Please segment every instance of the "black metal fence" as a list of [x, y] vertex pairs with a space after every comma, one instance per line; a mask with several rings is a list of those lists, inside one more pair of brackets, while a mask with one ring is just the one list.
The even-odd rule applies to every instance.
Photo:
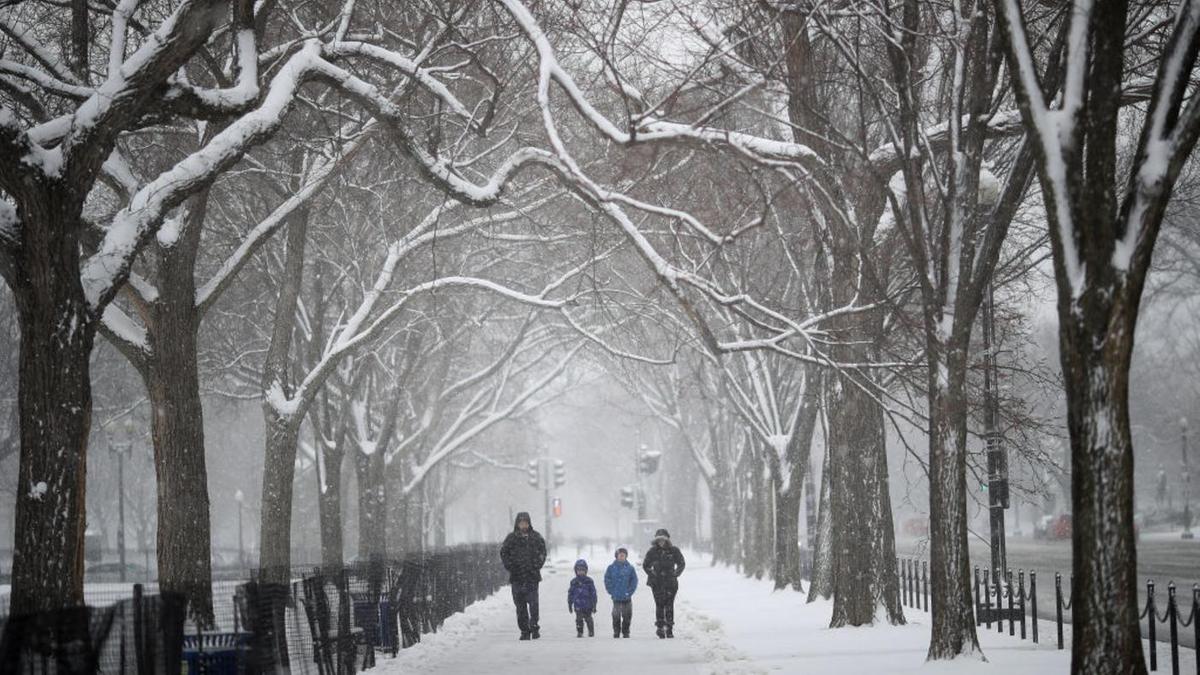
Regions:
[[104, 606], [86, 606], [21, 617], [0, 617], [0, 672], [25, 674], [106, 673], [236, 674], [286, 671], [322, 675], [343, 675], [374, 667], [377, 655], [390, 654], [419, 642], [423, 634], [438, 631], [445, 619], [497, 591], [507, 580], [495, 545], [458, 546], [395, 560], [352, 564], [335, 570], [312, 568], [288, 570], [270, 577], [292, 580], [284, 584], [258, 580], [214, 583], [215, 626], [202, 630], [188, 619], [183, 597], [170, 594], [146, 595], [143, 585], [133, 585], [131, 598], [112, 598], [119, 590], [110, 589]]
[[[1019, 627], [1020, 638], [1039, 643], [1038, 577], [1036, 571], [1029, 571], [1026, 585], [1026, 570], [1018, 570], [1015, 577], [1011, 569], [1002, 575], [996, 572], [981, 571], [976, 565], [973, 582], [976, 623], [990, 630], [994, 622], [997, 632], [1004, 633], [1006, 621], [1009, 635], [1016, 636]], [[1151, 671], [1158, 671], [1159, 624], [1164, 625], [1169, 633], [1165, 642], [1168, 646], [1173, 675], [1180, 675], [1179, 654], [1181, 629], [1192, 629], [1194, 648], [1200, 648], [1200, 585], [1193, 585], [1191, 604], [1186, 617], [1182, 616], [1174, 583], [1168, 583], [1166, 609], [1160, 614], [1158, 610], [1155, 581], [1149, 580], [1147, 584], [1147, 599], [1139, 618], [1148, 623], [1144, 635], [1149, 641], [1149, 662]], [[901, 604], [906, 607], [929, 612], [929, 582], [927, 561], [908, 558], [898, 558]], [[1063, 613], [1071, 611], [1074, 603], [1070, 590], [1071, 581], [1068, 577], [1066, 592], [1063, 587], [1063, 575], [1054, 573], [1055, 598], [1054, 615], [1058, 650], [1065, 649], [1064, 624], [1071, 621]], [[1200, 653], [1196, 661], [1196, 675], [1200, 675]]]

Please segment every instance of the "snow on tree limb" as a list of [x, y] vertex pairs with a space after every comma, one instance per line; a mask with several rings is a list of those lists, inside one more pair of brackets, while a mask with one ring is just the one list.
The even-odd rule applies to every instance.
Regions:
[[541, 377], [527, 386], [502, 408], [491, 412], [475, 425], [452, 437], [442, 437], [426, 459], [413, 469], [412, 478], [402, 487], [402, 494], [406, 495], [418, 487], [428, 472], [440, 462], [451, 456], [468, 442], [495, 424], [516, 412], [532, 397], [560, 376], [575, 356], [585, 345], [581, 342], [572, 347], [558, 362]]
[[[1072, 11], [1069, 40], [1077, 41], [1068, 51], [1067, 79], [1074, 78], [1066, 87], [1061, 110], [1051, 110], [1044, 98], [1018, 0], [996, 0], [1001, 27], [1005, 32], [1013, 83], [1025, 121], [1032, 129], [1039, 155], [1042, 159], [1044, 182], [1043, 188], [1053, 207], [1047, 213], [1052, 222], [1051, 232], [1062, 248], [1062, 262], [1075, 298], [1083, 291], [1085, 270], [1076, 244], [1068, 181], [1068, 159], [1066, 143], [1074, 144], [1071, 139], [1077, 129], [1074, 118], [1082, 106], [1082, 99], [1069, 99], [1071, 91], [1077, 96], [1083, 95], [1083, 65], [1069, 60], [1087, 57], [1087, 44], [1079, 44], [1078, 30], [1087, 31], [1087, 21]], [[1089, 12], [1091, 3], [1085, 3]]]
[[277, 130], [312, 64], [319, 59], [320, 43], [310, 39], [276, 74], [259, 107], [226, 127], [207, 144], [141, 188], [115, 217], [97, 251], [85, 263], [81, 274], [89, 302], [94, 310], [101, 310], [111, 299], [125, 278], [134, 259], [148, 238], [156, 232], [167, 212], [179, 205], [185, 198], [209, 184], [222, 172], [234, 164], [252, 146], [267, 138]]

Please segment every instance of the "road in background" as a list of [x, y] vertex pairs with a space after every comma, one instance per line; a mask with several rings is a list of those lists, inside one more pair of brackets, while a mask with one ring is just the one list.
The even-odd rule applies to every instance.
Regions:
[[[1176, 533], [1146, 533], [1139, 540], [1137, 550], [1140, 607], [1144, 608], [1147, 600], [1146, 581], [1155, 581], [1157, 610], [1161, 616], [1166, 611], [1168, 582], [1176, 583], [1180, 618], [1185, 619], [1190, 611], [1193, 584], [1200, 584], [1200, 540], [1184, 540]], [[1071, 542], [1067, 540], [1050, 541], [1010, 536], [1007, 541], [1008, 565], [1015, 575], [1018, 570], [1038, 572], [1040, 615], [1053, 618], [1054, 606], [1054, 573], [1062, 573], [1064, 593], [1069, 593], [1072, 564]], [[902, 557], [927, 558], [929, 550], [928, 539], [896, 539], [897, 553]], [[990, 565], [990, 545], [973, 537], [969, 547], [973, 567], [978, 565], [981, 571]], [[1180, 629], [1180, 644], [1194, 648], [1194, 638], [1190, 629]], [[1161, 642], [1169, 639], [1165, 626], [1160, 625], [1156, 635]], [[1068, 611], [1064, 616], [1065, 622], [1070, 620]], [[1149, 634], [1143, 622], [1143, 635]]]

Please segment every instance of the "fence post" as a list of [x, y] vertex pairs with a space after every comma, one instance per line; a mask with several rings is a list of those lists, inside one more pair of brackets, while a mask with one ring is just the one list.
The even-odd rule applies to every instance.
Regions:
[[1056, 607], [1057, 632], [1058, 648], [1060, 650], [1064, 649], [1063, 636], [1063, 606], [1061, 580], [1061, 573], [1055, 572]]
[[998, 634], [1003, 634], [1003, 619], [1002, 614], [999, 610], [1003, 610], [1003, 598], [1002, 575], [1002, 570], [996, 569], [993, 576], [995, 588], [996, 607], [998, 611], [997, 624], [997, 630]]
[[350, 592], [348, 568], [343, 565], [337, 578], [339, 600], [338, 605], [338, 631], [337, 668], [339, 673], [353, 673], [357, 656], [357, 650], [351, 630], [352, 620], [352, 604], [350, 598]]
[[1020, 618], [1021, 637], [1022, 641], [1026, 639], [1026, 614], [1025, 591], [1025, 574], [1024, 570], [1019, 568], [1018, 573], [1018, 586]]
[[915, 561], [912, 559], [906, 559], [906, 582], [908, 598], [908, 605], [911, 609], [916, 606], [917, 590], [915, 583]]
[[929, 612], [929, 586], [927, 570], [927, 561], [921, 561], [922, 573], [922, 580], [924, 604], [924, 611]]
[[1032, 632], [1032, 639], [1035, 644], [1039, 643], [1038, 630], [1038, 616], [1036, 574], [1036, 570], [1030, 570], [1030, 595], [1032, 615], [1032, 620], [1031, 624]]
[[[897, 564], [898, 581], [897, 588], [897, 604], [901, 607], [905, 606], [904, 605], [903, 575], [902, 562], [898, 556], [896, 560]], [[808, 578], [802, 573], [801, 578]]]
[[1179, 675], [1178, 631], [1177, 620], [1176, 587], [1172, 580], [1168, 585], [1168, 608], [1167, 612], [1170, 635], [1172, 670], [1173, 675]]
[[1193, 647], [1197, 652], [1196, 667], [1197, 675], [1200, 675], [1200, 584], [1193, 584], [1191, 619], [1193, 629], [1194, 639]]
[[986, 628], [990, 630], [991, 624], [991, 611], [992, 606], [991, 601], [990, 578], [990, 572], [985, 569], [983, 576], [983, 592], [984, 602], [987, 618], [985, 622]]
[[1147, 580], [1147, 592], [1148, 594], [1146, 614], [1148, 618], [1148, 633], [1150, 652], [1150, 667], [1151, 671], [1157, 671], [1157, 648], [1156, 629], [1157, 619], [1155, 589], [1155, 582], [1152, 580]]
[[908, 565], [908, 559], [901, 559], [902, 589], [903, 604], [907, 607], [911, 607], [911, 589], [909, 584]]
[[143, 590], [142, 583], [134, 584], [133, 591], [134, 637], [135, 664], [138, 675], [146, 675], [148, 664], [144, 664], [145, 648], [144, 621]]
[[974, 568], [974, 580], [973, 587], [974, 593], [976, 625], [978, 627], [981, 623], [979, 614], [980, 600], [980, 590], [979, 592], [980, 579], [979, 568], [977, 564]]
[[1010, 636], [1015, 636], [1015, 622], [1013, 616], [1014, 603], [1013, 590], [1013, 576], [1010, 568], [1006, 573], [1005, 578], [1007, 601], [1008, 599], [1009, 631]]

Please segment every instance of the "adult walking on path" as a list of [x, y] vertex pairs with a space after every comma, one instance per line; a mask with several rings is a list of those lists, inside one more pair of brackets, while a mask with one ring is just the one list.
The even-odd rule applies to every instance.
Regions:
[[671, 543], [667, 529], [657, 529], [651, 548], [643, 558], [643, 566], [648, 578], [647, 584], [651, 587], [656, 607], [656, 633], [659, 638], [673, 638], [674, 612], [674, 602], [678, 589], [678, 579], [685, 567], [685, 560], [680, 550]]
[[539, 628], [539, 607], [538, 590], [541, 579], [540, 570], [546, 560], [547, 552], [544, 538], [532, 528], [529, 513], [521, 512], [516, 515], [513, 532], [506, 537], [501, 548], [501, 561], [509, 573], [513, 599], [516, 609], [517, 621], [520, 632], [520, 640], [538, 639], [540, 635]]

